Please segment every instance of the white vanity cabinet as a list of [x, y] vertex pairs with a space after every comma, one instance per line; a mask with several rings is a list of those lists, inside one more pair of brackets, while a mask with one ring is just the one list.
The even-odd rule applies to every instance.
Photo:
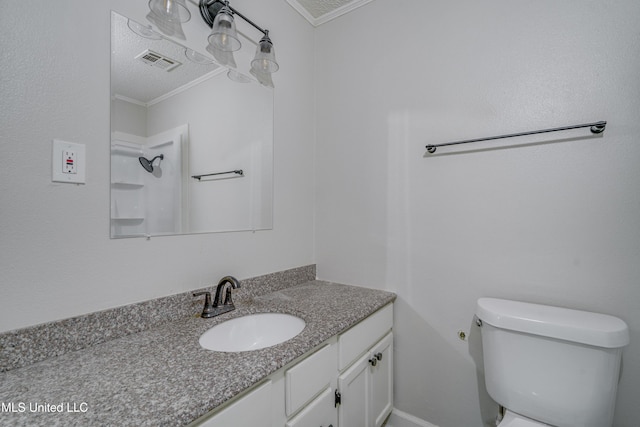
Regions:
[[285, 427], [337, 427], [337, 412], [335, 408], [335, 390], [328, 386], [319, 396], [310, 403], [298, 414], [286, 422]]
[[[290, 417], [308, 404], [320, 394], [325, 395], [329, 392], [333, 395], [336, 385], [337, 357], [337, 341], [333, 339], [312, 354], [285, 371], [285, 408], [286, 416]], [[328, 409], [334, 409], [333, 399], [331, 401]]]
[[273, 393], [278, 390], [274, 385], [272, 380], [268, 380], [243, 396], [217, 412], [213, 416], [207, 414], [191, 424], [203, 427], [229, 427], [236, 426], [240, 427], [247, 426], [268, 426], [270, 421], [264, 422], [271, 419], [272, 415], [272, 399]]
[[369, 368], [371, 385], [370, 390], [371, 418], [375, 427], [381, 426], [393, 409], [393, 336], [390, 331], [371, 351], [370, 366], [374, 357], [377, 362]]
[[390, 303], [339, 336], [331, 338], [318, 348], [268, 377], [265, 382], [223, 408], [206, 415], [195, 421], [189, 426], [225, 427], [380, 427], [391, 411], [393, 402], [393, 336], [391, 332], [393, 321], [393, 305]]
[[393, 404], [393, 336], [391, 331], [393, 320], [392, 306], [389, 305], [349, 330], [339, 338], [341, 372], [338, 378], [338, 388], [340, 395], [340, 404], [338, 408], [338, 426], [343, 427], [380, 427], [391, 412]]
[[341, 403], [338, 414], [339, 418], [339, 426], [344, 427], [364, 426], [369, 427], [380, 427], [391, 412], [393, 403], [393, 367], [392, 334], [390, 331], [385, 338], [373, 347], [370, 351], [355, 362], [352, 366], [339, 376], [338, 385], [341, 395]]

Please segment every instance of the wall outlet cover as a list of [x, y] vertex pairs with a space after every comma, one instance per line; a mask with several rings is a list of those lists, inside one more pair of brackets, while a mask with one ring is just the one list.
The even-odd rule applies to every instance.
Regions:
[[85, 145], [54, 139], [52, 146], [52, 181], [57, 182], [85, 184]]

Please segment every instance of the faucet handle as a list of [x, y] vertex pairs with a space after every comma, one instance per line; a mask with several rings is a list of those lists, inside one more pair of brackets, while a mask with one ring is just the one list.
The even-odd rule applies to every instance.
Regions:
[[202, 296], [200, 295], [205, 295], [205, 303], [208, 301], [210, 304], [211, 296], [211, 292], [207, 291], [199, 291], [201, 292], [197, 292], [193, 293], [193, 297]]
[[200, 292], [193, 293], [194, 298], [195, 297], [205, 295], [205, 301], [203, 310], [201, 314], [201, 317], [205, 318], [209, 318], [214, 316], [213, 303], [212, 305], [211, 297], [211, 293], [207, 291], [202, 291]]

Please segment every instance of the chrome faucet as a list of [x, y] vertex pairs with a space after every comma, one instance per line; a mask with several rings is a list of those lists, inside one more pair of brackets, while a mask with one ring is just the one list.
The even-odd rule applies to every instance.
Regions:
[[241, 287], [240, 283], [237, 279], [232, 276], [224, 276], [219, 282], [217, 286], [216, 291], [215, 298], [213, 304], [214, 307], [218, 307], [220, 304], [223, 290], [228, 282], [232, 286], [229, 288], [227, 288], [223, 305], [224, 306], [230, 305], [232, 310], [235, 308], [232, 300], [231, 289], [237, 289]]
[[[236, 289], [241, 287], [240, 282], [232, 276], [224, 276], [219, 282], [216, 289], [215, 297], [213, 303], [211, 301], [211, 293], [206, 291], [194, 293], [193, 296], [205, 295], [205, 305], [201, 317], [206, 318], [211, 318], [236, 309], [232, 300], [231, 288]], [[230, 284], [232, 287], [227, 287], [225, 295], [224, 302], [221, 303], [223, 292], [226, 284]]]

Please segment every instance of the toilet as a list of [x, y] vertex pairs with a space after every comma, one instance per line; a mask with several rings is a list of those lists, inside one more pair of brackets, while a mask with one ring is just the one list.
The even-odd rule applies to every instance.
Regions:
[[629, 331], [625, 322], [613, 316], [570, 309], [494, 298], [480, 298], [477, 302], [476, 314], [481, 331], [486, 389], [491, 397], [506, 410], [499, 427], [612, 427], [622, 350], [629, 342]]

